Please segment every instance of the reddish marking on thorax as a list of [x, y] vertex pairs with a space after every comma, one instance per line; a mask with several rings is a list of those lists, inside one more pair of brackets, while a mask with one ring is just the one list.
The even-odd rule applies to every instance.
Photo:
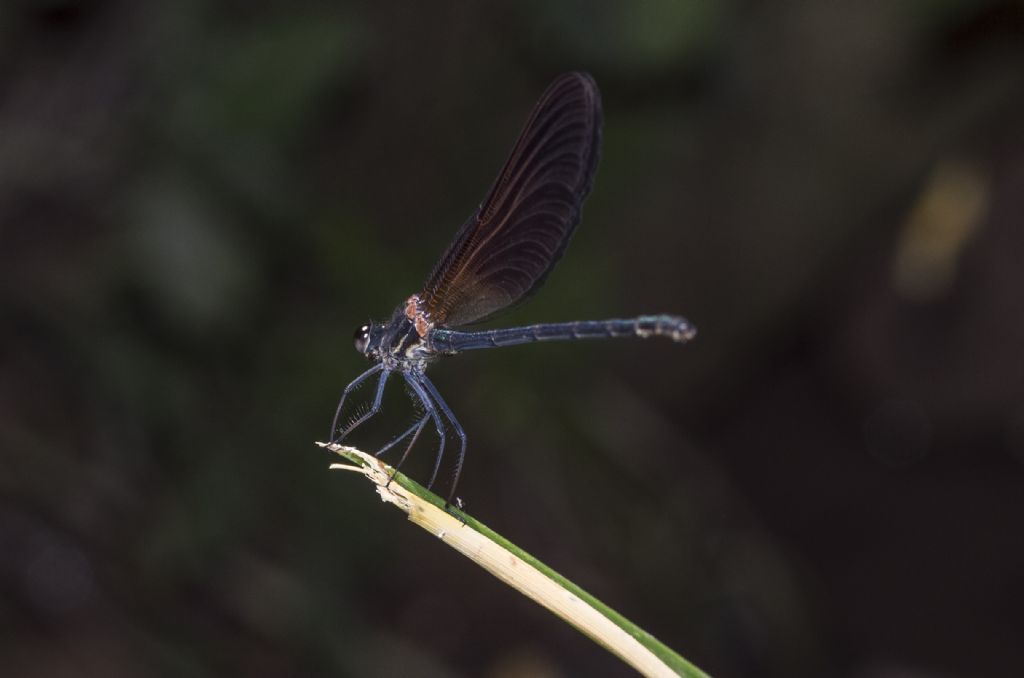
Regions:
[[413, 324], [420, 337], [425, 337], [433, 325], [429, 318], [429, 314], [423, 307], [423, 303], [419, 296], [414, 294], [406, 301], [405, 315]]

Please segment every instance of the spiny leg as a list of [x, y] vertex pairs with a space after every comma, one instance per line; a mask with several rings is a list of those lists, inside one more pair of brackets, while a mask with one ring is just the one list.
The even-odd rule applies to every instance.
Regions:
[[378, 363], [349, 383], [344, 390], [338, 405], [332, 422], [331, 429], [328, 439], [332, 444], [340, 441], [337, 424], [345, 402], [350, 393], [369, 377], [379, 372], [383, 369], [383, 363]]
[[425, 415], [416, 426], [415, 433], [406, 448], [398, 462], [394, 467], [393, 470], [385, 487], [388, 487], [393, 479], [408, 456], [419, 437], [429, 417]]
[[425, 416], [415, 422], [404, 432], [394, 438], [378, 450], [375, 454], [376, 457], [381, 457], [382, 455], [415, 431], [424, 425], [429, 416]]
[[447, 404], [431, 381], [424, 375], [420, 375], [419, 379], [426, 388], [433, 399], [444, 413], [461, 441], [461, 448], [457, 461], [452, 483], [446, 502], [450, 504], [458, 483], [465, 456], [467, 444], [467, 437], [460, 424]]
[[424, 408], [425, 413], [433, 419], [439, 436], [440, 441], [437, 455], [434, 467], [427, 489], [431, 488], [436, 479], [439, 468], [442, 460], [445, 447], [446, 437], [444, 425], [435, 405], [431, 400], [424, 388], [417, 379], [417, 377], [409, 373], [403, 373], [404, 378], [419, 399]]
[[347, 426], [338, 438], [338, 443], [349, 435], [356, 428], [379, 412], [382, 402], [385, 386], [392, 371], [384, 369], [381, 373], [373, 403], [370, 409]]

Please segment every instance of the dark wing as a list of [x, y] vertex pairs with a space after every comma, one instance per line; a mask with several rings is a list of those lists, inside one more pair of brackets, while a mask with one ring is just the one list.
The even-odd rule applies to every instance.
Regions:
[[565, 249], [579, 220], [582, 201], [590, 190], [599, 155], [601, 119], [600, 95], [594, 80], [586, 73], [569, 73], [558, 77], [546, 90], [534, 108], [502, 170], [476, 213], [464, 224], [434, 270], [420, 296], [434, 324], [457, 326], [479, 321], [521, 301], [541, 285]]

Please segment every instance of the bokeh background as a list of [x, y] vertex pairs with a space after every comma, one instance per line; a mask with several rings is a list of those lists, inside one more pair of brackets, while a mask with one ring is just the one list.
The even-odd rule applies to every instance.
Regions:
[[[395, 3], [10, 0], [0, 5], [0, 674], [7, 676], [629, 676], [619, 661], [382, 506], [364, 480], [326, 470], [331, 457], [319, 448], [342, 387], [367, 366], [352, 348], [351, 333], [416, 291], [451, 236], [483, 196], [535, 99], [558, 72], [587, 69], [602, 87], [606, 123], [602, 165], [573, 245], [538, 297], [492, 325], [679, 312], [699, 325], [699, 340], [686, 348], [655, 340], [522, 347], [463, 355], [430, 371], [471, 437], [460, 493], [471, 513], [549, 563], [716, 676], [1012, 677], [1024, 661], [1024, 7], [1008, 0], [944, 0], [765, 3], [698, 0], [639, 2]], [[372, 451], [412, 415], [398, 387], [380, 420], [353, 441]], [[407, 469], [425, 480], [433, 459], [429, 437]]]

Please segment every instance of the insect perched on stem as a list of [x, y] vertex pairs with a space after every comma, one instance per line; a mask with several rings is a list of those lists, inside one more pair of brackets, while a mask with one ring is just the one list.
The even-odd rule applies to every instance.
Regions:
[[[432, 421], [440, 439], [429, 487], [435, 482], [446, 445], [446, 419], [461, 441], [448, 501], [454, 496], [465, 455], [467, 435], [424, 370], [438, 358], [468, 350], [558, 340], [664, 336], [680, 343], [691, 340], [697, 331], [685, 318], [669, 315], [650, 315], [633, 318], [544, 324], [484, 331], [461, 331], [452, 329], [482, 321], [524, 300], [541, 285], [563, 253], [579, 220], [581, 205], [590, 190], [598, 161], [601, 136], [601, 103], [597, 86], [588, 74], [575, 72], [561, 75], [547, 88], [534, 108], [499, 175], [476, 212], [465, 222], [435, 267], [424, 288], [399, 305], [388, 322], [363, 325], [355, 333], [355, 348], [376, 363], [345, 387], [332, 423], [330, 441], [338, 443], [379, 411], [388, 377], [399, 373], [424, 409], [421, 418], [377, 452], [378, 456], [412, 436], [396, 468], [402, 464], [428, 422]], [[340, 429], [338, 423], [346, 400], [353, 390], [375, 375], [379, 375], [371, 406]]]

